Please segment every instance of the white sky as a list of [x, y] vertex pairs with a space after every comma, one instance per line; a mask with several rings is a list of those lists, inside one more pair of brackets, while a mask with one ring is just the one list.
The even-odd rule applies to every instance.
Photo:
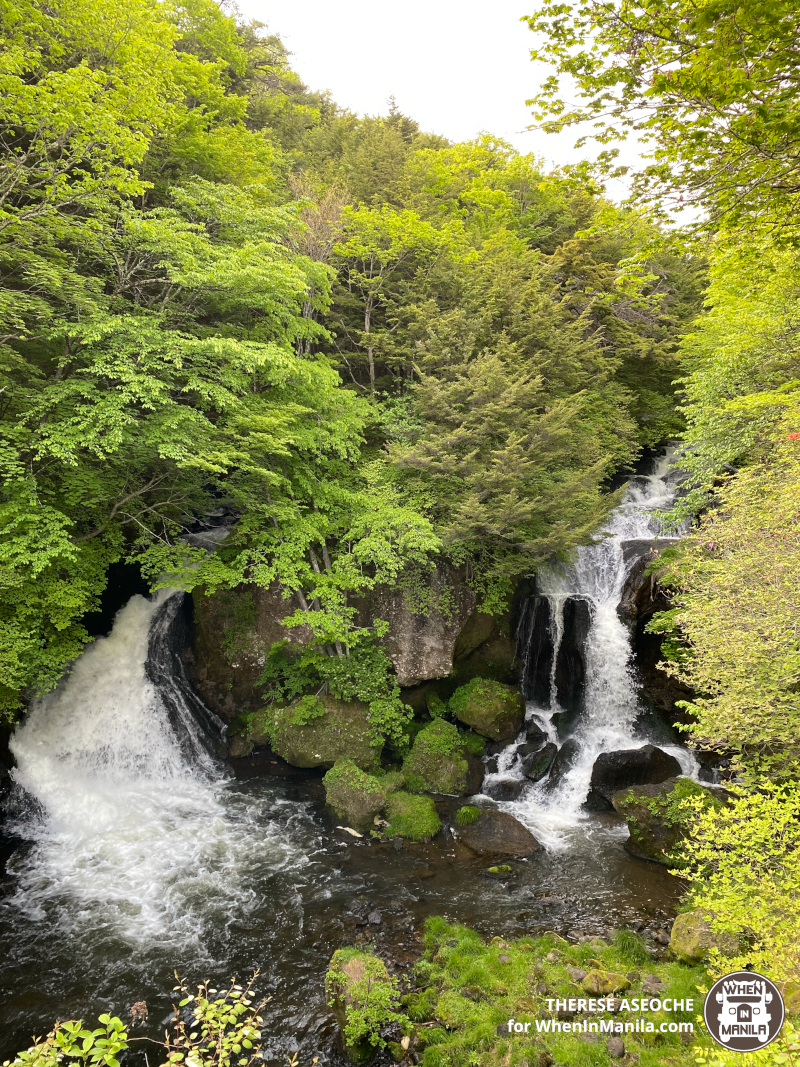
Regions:
[[[533, 121], [526, 104], [550, 68], [530, 62], [529, 52], [536, 39], [520, 17], [532, 10], [524, 0], [411, 0], [390, 4], [383, 0], [237, 0], [244, 16], [259, 19], [280, 35], [292, 54], [292, 65], [311, 89], [329, 89], [336, 103], [360, 114], [386, 114], [388, 96], [394, 95], [401, 110], [419, 122], [422, 128], [457, 141], [471, 139], [484, 130], [506, 139], [522, 152], [534, 152], [549, 164], [561, 165], [587, 157], [590, 147], [577, 152], [573, 147], [578, 135], [575, 130], [556, 136], [524, 130]], [[614, 197], [623, 193], [622, 183], [614, 183], [620, 187], [607, 190]], [[626, 152], [626, 163], [638, 159], [632, 148]]]

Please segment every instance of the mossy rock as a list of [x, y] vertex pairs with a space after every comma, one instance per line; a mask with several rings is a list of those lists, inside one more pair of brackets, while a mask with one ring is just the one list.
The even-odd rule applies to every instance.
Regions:
[[386, 811], [388, 826], [385, 832], [388, 837], [399, 837], [414, 841], [428, 841], [441, 830], [441, 824], [433, 801], [428, 797], [410, 794], [401, 791], [389, 795], [386, 801]]
[[338, 759], [349, 758], [360, 768], [365, 769], [377, 765], [383, 745], [370, 739], [371, 726], [368, 717], [368, 705], [357, 701], [347, 702], [328, 696], [319, 698], [304, 697], [288, 706], [274, 709], [271, 731], [274, 751], [290, 764], [301, 768], [332, 767]]
[[516, 688], [491, 680], [476, 678], [455, 691], [448, 703], [449, 710], [462, 722], [478, 733], [495, 741], [511, 739], [520, 731], [525, 716], [525, 704], [521, 693]]
[[707, 958], [712, 949], [716, 949], [724, 956], [734, 956], [739, 950], [739, 938], [729, 933], [718, 933], [713, 930], [710, 921], [714, 918], [713, 913], [698, 908], [679, 915], [674, 922], [671, 933], [670, 950], [680, 961], [692, 965], [700, 963]]
[[704, 808], [722, 806], [722, 801], [708, 789], [689, 779], [672, 777], [660, 783], [634, 786], [616, 793], [610, 798], [614, 809], [626, 818], [630, 836], [624, 847], [633, 855], [672, 867], [678, 866], [679, 862], [674, 855], [674, 850], [686, 834], [686, 810], [683, 805], [686, 800], [701, 800]]
[[333, 768], [326, 773], [323, 779], [327, 802], [346, 825], [361, 830], [367, 830], [373, 823], [374, 818], [382, 809], [387, 799], [381, 781], [359, 769], [350, 758], [336, 760]]
[[332, 957], [326, 974], [325, 985], [328, 1004], [333, 1008], [340, 1028], [343, 1050], [354, 1063], [365, 1063], [372, 1058], [379, 1040], [380, 1027], [394, 1018], [395, 989], [384, 964], [377, 956], [351, 948], [343, 948], [336, 951]]
[[612, 993], [622, 992], [630, 987], [631, 983], [627, 977], [617, 973], [604, 971], [597, 969], [591, 969], [580, 982], [583, 990], [593, 996], [605, 997]]
[[474, 793], [480, 785], [472, 768], [467, 748], [456, 727], [443, 719], [436, 719], [418, 733], [411, 750], [403, 763], [403, 772], [407, 786], [412, 791], [424, 791], [458, 795]]

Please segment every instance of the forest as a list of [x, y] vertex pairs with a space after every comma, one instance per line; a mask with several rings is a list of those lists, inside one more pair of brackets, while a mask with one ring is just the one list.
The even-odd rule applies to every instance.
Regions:
[[[533, 55], [553, 71], [530, 104], [542, 136], [571, 127], [602, 145], [598, 161], [555, 170], [488, 133], [462, 144], [426, 132], [391, 100], [383, 116], [356, 115], [302, 82], [278, 33], [211, 0], [49, 0], [9, 0], [0, 7], [0, 707], [6, 735], [64, 678], [95, 636], [90, 625], [113, 575], [134, 568], [154, 591], [180, 586], [201, 601], [281, 588], [287, 637], [303, 630], [302, 649], [281, 641], [264, 651], [261, 699], [280, 707], [299, 698], [311, 723], [320, 691], [368, 704], [370, 737], [404, 756], [420, 729], [384, 640], [389, 623], [362, 610], [382, 589], [401, 590], [414, 615], [453, 610], [431, 576], [457, 571], [482, 617], [501, 621], [543, 568], [566, 565], [597, 538], [641, 458], [677, 441], [682, 488], [662, 522], [674, 538], [647, 566], [666, 603], [648, 622], [665, 670], [682, 690], [679, 731], [688, 747], [725, 756], [727, 802], [682, 799], [681, 909], [704, 909], [716, 939], [734, 938], [736, 951], [711, 950], [700, 982], [747, 967], [778, 981], [790, 1016], [800, 1009], [800, 238], [800, 12], [790, 0], [615, 0], [608, 4], [545, 0], [527, 6]], [[412, 1062], [522, 1065], [521, 1053], [496, 1048], [475, 1022], [473, 1044], [430, 1046]], [[676, 1046], [670, 1063], [783, 1063], [794, 1030], [754, 1054]], [[651, 153], [619, 206], [604, 185], [620, 173], [616, 146], [632, 135]], [[187, 1031], [175, 1037], [168, 1062], [227, 1065], [231, 1052], [194, 1053]], [[107, 1017], [96, 1050], [70, 1062], [111, 1064], [125, 1046]], [[255, 1032], [248, 996], [233, 986], [224, 1003]], [[213, 515], [228, 532], [212, 553], [196, 543]], [[474, 943], [442, 926], [426, 935], [434, 946]], [[57, 1039], [17, 1064], [60, 1062]], [[631, 968], [637, 949], [619, 941], [614, 966]], [[535, 1063], [606, 1063], [569, 1052]], [[223, 1031], [206, 986], [207, 1026]], [[444, 714], [430, 696], [426, 724]]]

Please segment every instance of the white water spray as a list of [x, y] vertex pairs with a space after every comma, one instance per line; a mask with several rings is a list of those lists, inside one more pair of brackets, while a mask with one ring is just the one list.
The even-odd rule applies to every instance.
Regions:
[[10, 743], [18, 764], [12, 776], [37, 803], [38, 812], [23, 815], [18, 832], [35, 842], [32, 851], [17, 861], [17, 905], [29, 914], [46, 914], [54, 906], [62, 919], [95, 937], [111, 937], [132, 945], [172, 944], [184, 954], [191, 945], [201, 952], [205, 925], [224, 926], [231, 912], [247, 913], [252, 895], [240, 875], [252, 853], [271, 854], [275, 868], [300, 861], [296, 851], [257, 809], [232, 810], [226, 780], [191, 706], [191, 693], [181, 688], [169, 645], [169, 634], [183, 595], [167, 589], [150, 600], [135, 595], [117, 615], [111, 634], [92, 643], [53, 692], [36, 701]]
[[[635, 722], [641, 710], [637, 698], [629, 631], [617, 613], [627, 576], [636, 556], [626, 561], [624, 542], [665, 537], [656, 513], [670, 507], [676, 492], [670, 472], [675, 450], [669, 449], [650, 476], [634, 476], [627, 485], [621, 504], [614, 511], [599, 543], [579, 547], [572, 565], [544, 568], [537, 573], [537, 590], [549, 599], [554, 650], [550, 683], [550, 708], [528, 704], [528, 717], [541, 726], [553, 741], [558, 739], [550, 716], [562, 710], [557, 704], [556, 665], [563, 632], [564, 605], [568, 597], [582, 597], [590, 603], [591, 621], [585, 647], [586, 681], [582, 713], [574, 735], [580, 746], [577, 760], [555, 790], [548, 791], [545, 782], [530, 786], [520, 799], [507, 807], [534, 829], [544, 844], [557, 849], [568, 844], [569, 833], [583, 819], [581, 808], [587, 796], [593, 764], [600, 752], [638, 748], [645, 742], [634, 735]], [[488, 776], [489, 783], [500, 778], [523, 778], [513, 747], [524, 739], [523, 735], [499, 756], [497, 774]], [[678, 759], [685, 774], [693, 773], [697, 767], [691, 754], [679, 745], [660, 745]]]

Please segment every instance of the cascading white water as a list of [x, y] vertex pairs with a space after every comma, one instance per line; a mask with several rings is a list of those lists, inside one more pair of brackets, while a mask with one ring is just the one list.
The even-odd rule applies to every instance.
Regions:
[[[571, 565], [543, 568], [537, 573], [537, 588], [550, 602], [554, 652], [552, 662], [549, 709], [528, 704], [528, 717], [541, 726], [553, 741], [559, 739], [550, 717], [562, 710], [557, 703], [556, 664], [563, 631], [564, 604], [570, 596], [589, 601], [591, 619], [585, 647], [586, 679], [582, 713], [574, 735], [580, 747], [575, 763], [556, 788], [550, 791], [544, 782], [532, 785], [508, 808], [535, 830], [544, 843], [555, 848], [566, 846], [569, 832], [582, 820], [581, 809], [588, 792], [593, 764], [600, 752], [638, 748], [645, 742], [633, 733], [640, 711], [631, 659], [630, 633], [617, 612], [631, 561], [625, 562], [624, 542], [665, 537], [656, 513], [670, 507], [675, 495], [674, 479], [670, 475], [675, 449], [668, 449], [650, 476], [634, 476], [626, 487], [622, 501], [612, 514], [599, 542], [578, 548]], [[525, 737], [521, 735], [498, 758], [498, 772], [487, 777], [487, 785], [504, 777], [523, 778], [514, 749]], [[692, 774], [696, 767], [693, 756], [679, 745], [660, 745], [678, 759], [685, 774]]]
[[39, 804], [37, 813], [24, 815], [18, 832], [34, 842], [34, 849], [19, 862], [16, 904], [29, 914], [55, 905], [68, 922], [141, 947], [154, 943], [202, 947], [204, 923], [220, 909], [245, 911], [253, 890], [242, 887], [240, 873], [250, 851], [272, 851], [275, 866], [299, 861], [297, 850], [263, 819], [257, 809], [231, 814], [224, 773], [213, 755], [171, 661], [168, 637], [183, 595], [167, 589], [150, 600], [135, 595], [117, 615], [111, 634], [90, 645], [55, 691], [37, 700], [10, 743], [17, 764], [12, 777]]

